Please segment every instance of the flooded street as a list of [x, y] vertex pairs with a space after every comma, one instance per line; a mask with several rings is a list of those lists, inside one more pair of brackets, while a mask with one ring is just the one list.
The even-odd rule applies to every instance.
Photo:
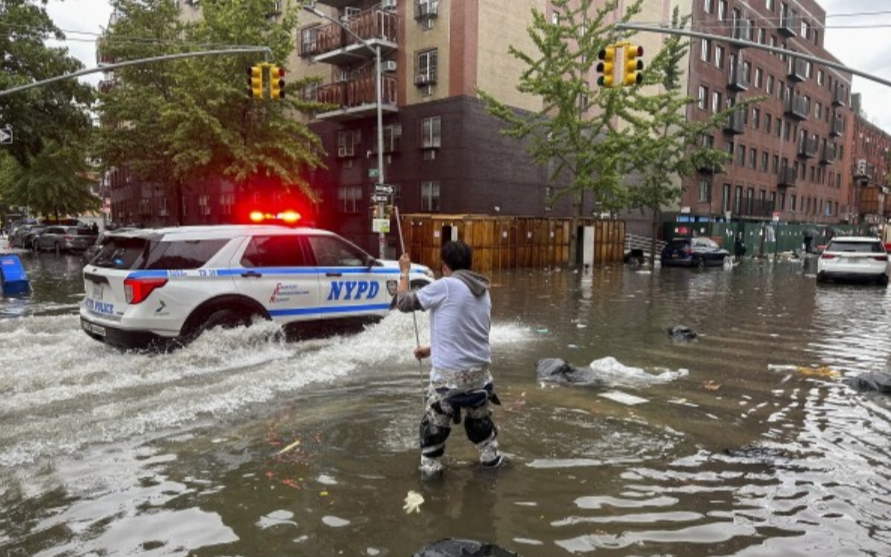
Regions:
[[[521, 270], [493, 275], [493, 371], [502, 405], [494, 410], [501, 444], [511, 463], [504, 469], [480, 471], [460, 425], [449, 439], [445, 477], [427, 482], [417, 476], [417, 432], [427, 369], [411, 357], [416, 338], [412, 315], [395, 313], [361, 333], [291, 343], [277, 340], [271, 325], [211, 332], [183, 350], [161, 355], [128, 354], [100, 345], [81, 332], [76, 312], [83, 288], [79, 256], [21, 255], [35, 290], [29, 299], [0, 299], [0, 556], [376, 556], [409, 557], [425, 545], [449, 536], [495, 543], [524, 557], [575, 556], [888, 556], [891, 545], [891, 398], [851, 390], [840, 379], [888, 366], [891, 344], [888, 289], [861, 285], [816, 285], [811, 261], [746, 262], [731, 270], [597, 268], [592, 272]], [[606, 387], [544, 383], [536, 379], [536, 361], [553, 356], [585, 368], [594, 361]], [[691, 342], [674, 342], [665, 331], [678, 324], [699, 333]], [[416, 514], [403, 511], [406, 494], [413, 489], [425, 498]], [[426, 314], [417, 315], [422, 345], [429, 340]]]

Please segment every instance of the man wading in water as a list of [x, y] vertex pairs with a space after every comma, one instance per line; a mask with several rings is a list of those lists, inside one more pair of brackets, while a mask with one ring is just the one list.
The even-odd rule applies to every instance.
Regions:
[[410, 291], [408, 272], [411, 266], [409, 254], [403, 254], [399, 261], [400, 273], [396, 303], [399, 311], [431, 310], [430, 325], [431, 346], [418, 346], [413, 353], [419, 360], [428, 357], [432, 359], [425, 411], [420, 424], [421, 470], [424, 474], [433, 475], [443, 471], [442, 459], [452, 423], [461, 423], [461, 410], [464, 410], [464, 427], [468, 438], [478, 449], [482, 466], [494, 468], [502, 465], [503, 457], [498, 453], [497, 430], [491, 416], [489, 402], [500, 404], [493, 388], [493, 379], [489, 371], [491, 356], [489, 337], [491, 317], [491, 303], [488, 279], [472, 271], [472, 249], [462, 241], [449, 241], [441, 247], [442, 278], [414, 293]]

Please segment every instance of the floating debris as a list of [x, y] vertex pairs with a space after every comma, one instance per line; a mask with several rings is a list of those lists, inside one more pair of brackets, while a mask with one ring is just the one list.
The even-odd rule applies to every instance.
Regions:
[[301, 441], [299, 439], [288, 445], [279, 451], [277, 454], [280, 455], [287, 452], [296, 447], [300, 445]]
[[649, 402], [648, 400], [640, 397], [619, 391], [607, 391], [609, 392], [600, 393], [600, 396], [629, 406]]
[[414, 512], [420, 512], [420, 505], [424, 503], [424, 499], [422, 495], [415, 491], [410, 490], [407, 495], [405, 499], [405, 503], [403, 507], [407, 514]]

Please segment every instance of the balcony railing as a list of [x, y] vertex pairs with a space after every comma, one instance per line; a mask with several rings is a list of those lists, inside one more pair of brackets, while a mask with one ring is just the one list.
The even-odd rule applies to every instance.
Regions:
[[775, 203], [768, 200], [751, 197], [746, 197], [737, 199], [738, 205], [735, 209], [734, 213], [739, 216], [764, 217], [771, 217], [775, 210]]
[[838, 137], [844, 135], [845, 127], [845, 121], [843, 117], [835, 113], [831, 120], [830, 129], [830, 136]]
[[[315, 92], [316, 100], [321, 103], [333, 105], [334, 109], [317, 114], [316, 118], [338, 120], [364, 117], [374, 115], [377, 107], [374, 75], [368, 75], [349, 80], [320, 85]], [[398, 90], [396, 76], [383, 75], [381, 85], [382, 109], [389, 113], [397, 112]]]
[[833, 89], [832, 94], [832, 104], [835, 106], [844, 106], [846, 101], [846, 88], [836, 85]]
[[806, 137], [798, 141], [798, 149], [797, 153], [799, 157], [809, 158], [813, 158], [817, 155], [818, 147], [817, 139], [813, 137]]
[[744, 91], [748, 89], [749, 85], [749, 79], [746, 70], [747, 69], [742, 63], [738, 63], [729, 71], [728, 84], [728, 88], [738, 91]]
[[807, 61], [799, 58], [792, 58], [790, 64], [788, 78], [791, 81], [801, 82], [807, 79]]
[[820, 164], [830, 164], [834, 162], [837, 156], [837, 145], [833, 142], [827, 142], [821, 150], [820, 157]]
[[780, 23], [779, 32], [788, 37], [796, 36], [798, 30], [797, 27], [797, 18], [795, 14], [790, 12], [782, 13]]
[[805, 98], [802, 96], [793, 94], [793, 95], [785, 100], [785, 114], [798, 120], [807, 120], [809, 113], [809, 108]]
[[[371, 59], [375, 55], [369, 48], [339, 24], [332, 23], [307, 30], [307, 34], [301, 38], [300, 56], [316, 56], [316, 61], [342, 64], [355, 60], [356, 54]], [[343, 23], [354, 33], [369, 44], [378, 44], [382, 49], [382, 55], [396, 48], [398, 19], [394, 12], [371, 9], [352, 15]]]
[[733, 22], [732, 35], [732, 39], [750, 41], [752, 40], [753, 28], [751, 21], [743, 19], [738, 19]]
[[793, 187], [796, 185], [797, 177], [797, 169], [793, 167], [781, 167], [778, 173], [778, 187]]
[[740, 134], [745, 132], [745, 112], [739, 108], [729, 114], [724, 129], [725, 131], [732, 134]]

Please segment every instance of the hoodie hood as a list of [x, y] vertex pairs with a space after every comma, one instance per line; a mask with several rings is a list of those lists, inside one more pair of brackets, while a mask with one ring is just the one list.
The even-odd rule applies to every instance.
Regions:
[[488, 278], [482, 275], [469, 270], [459, 270], [457, 271], [453, 271], [450, 276], [466, 284], [475, 297], [480, 297], [488, 291], [490, 283]]

